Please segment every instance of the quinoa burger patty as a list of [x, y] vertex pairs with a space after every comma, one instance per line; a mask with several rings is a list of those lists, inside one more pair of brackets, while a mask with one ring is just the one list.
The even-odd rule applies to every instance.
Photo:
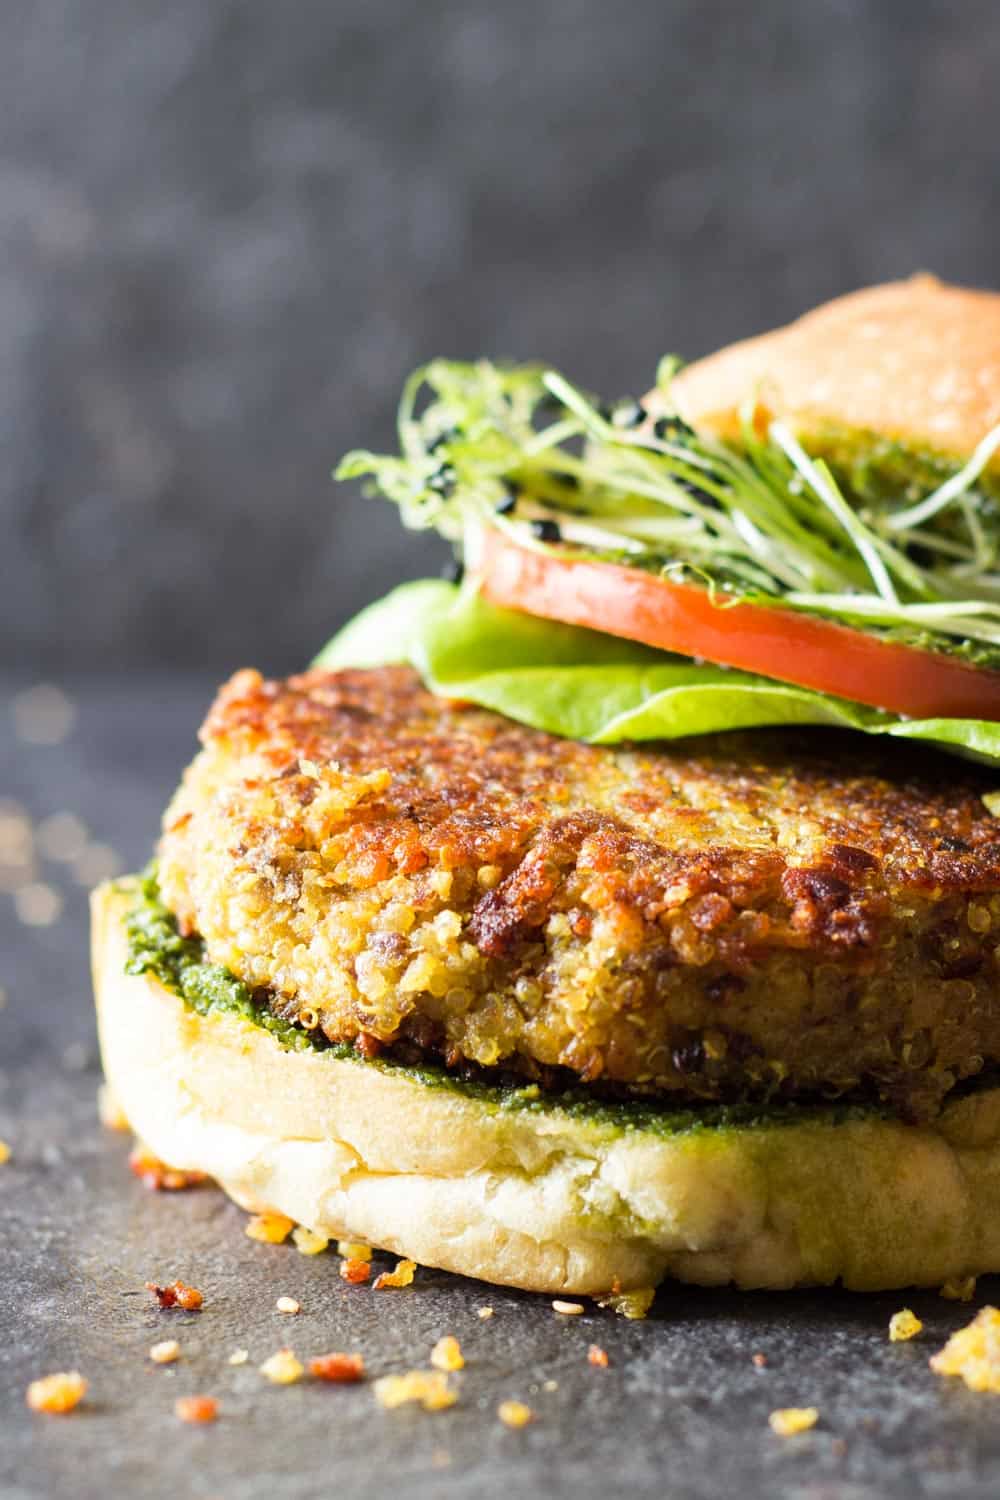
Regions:
[[399, 1046], [546, 1079], [548, 1069], [567, 1069], [591, 1086], [719, 1099], [875, 1091], [910, 1118], [930, 1118], [954, 1084], [1000, 1058], [995, 930], [1000, 926], [1000, 828], [981, 800], [994, 781], [979, 769], [896, 744], [884, 750], [829, 731], [732, 733], [663, 748], [591, 747], [523, 728], [494, 714], [431, 696], [407, 667], [333, 673], [318, 669], [278, 683], [244, 670], [225, 685], [202, 730], [203, 745], [166, 815], [159, 867], [162, 894], [184, 932], [201, 935], [208, 957], [269, 997], [276, 1014], [370, 1053]]

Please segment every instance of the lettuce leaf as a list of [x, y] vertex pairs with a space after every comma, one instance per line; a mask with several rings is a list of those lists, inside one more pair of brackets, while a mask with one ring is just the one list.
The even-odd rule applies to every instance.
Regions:
[[315, 664], [337, 669], [411, 663], [433, 692], [489, 708], [521, 723], [566, 737], [599, 744], [664, 739], [742, 728], [817, 725], [929, 742], [968, 757], [1000, 766], [1000, 723], [959, 719], [908, 720], [851, 702], [761, 677], [668, 654], [603, 633], [555, 623], [489, 604], [472, 589], [432, 579], [401, 586], [351, 620], [320, 653]]

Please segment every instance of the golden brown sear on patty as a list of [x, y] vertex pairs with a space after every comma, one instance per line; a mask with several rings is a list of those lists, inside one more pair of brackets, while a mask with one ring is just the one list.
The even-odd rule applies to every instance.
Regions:
[[654, 747], [592, 747], [523, 728], [495, 714], [432, 696], [408, 668], [337, 672], [317, 670], [277, 683], [245, 670], [225, 685], [203, 728], [203, 746], [166, 815], [160, 854], [161, 890], [185, 931], [201, 934], [210, 958], [271, 995], [277, 1013], [367, 1050], [407, 1042], [446, 1058], [545, 1078], [551, 1068], [569, 1069], [584, 1081], [709, 1098], [877, 1091], [910, 1117], [930, 1116], [952, 1085], [1000, 1058], [1000, 826], [981, 801], [995, 780], [958, 760], [827, 730], [733, 733]]

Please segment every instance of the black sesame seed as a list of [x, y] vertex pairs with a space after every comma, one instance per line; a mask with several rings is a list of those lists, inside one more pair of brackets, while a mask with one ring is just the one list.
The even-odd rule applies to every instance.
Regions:
[[912, 545], [906, 549], [907, 556], [919, 567], [925, 569], [932, 568], [935, 564], [936, 559], [931, 549], [918, 545]]
[[654, 424], [654, 434], [663, 441], [669, 438], [682, 438], [693, 435], [693, 428], [679, 416], [673, 415], [659, 418]]
[[544, 542], [557, 542], [561, 540], [561, 531], [558, 523], [549, 519], [537, 519], [530, 523], [531, 530], [535, 537]]
[[434, 453], [442, 446], [452, 440], [456, 434], [455, 429], [451, 428], [447, 428], [436, 434], [426, 446], [427, 453]]
[[464, 565], [459, 559], [454, 559], [441, 569], [441, 576], [445, 581], [456, 585], [461, 583], [463, 579], [465, 570]]
[[572, 490], [576, 490], [580, 488], [580, 482], [576, 474], [562, 473], [557, 476], [560, 483], [565, 487]]
[[519, 492], [513, 484], [505, 484], [505, 495], [493, 506], [495, 513], [502, 516], [512, 513], [516, 507], [519, 496]]
[[446, 498], [453, 492], [457, 478], [455, 469], [450, 465], [443, 465], [427, 479], [427, 487]]

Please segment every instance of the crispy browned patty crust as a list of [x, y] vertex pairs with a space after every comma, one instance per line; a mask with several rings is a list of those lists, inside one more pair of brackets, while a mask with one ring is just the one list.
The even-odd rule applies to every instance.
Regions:
[[408, 668], [334, 673], [316, 670], [280, 683], [243, 671], [225, 685], [203, 729], [203, 747], [167, 813], [160, 854], [161, 890], [185, 930], [201, 934], [211, 958], [272, 995], [278, 1013], [367, 1048], [409, 1041], [446, 1057], [545, 1077], [546, 1068], [570, 1069], [584, 1080], [709, 1098], [876, 1090], [912, 1117], [932, 1114], [952, 1085], [1000, 1058], [1000, 827], [981, 799], [996, 781], [963, 762], [826, 730], [732, 733], [655, 748], [595, 748], [526, 729], [491, 713], [432, 697]]

